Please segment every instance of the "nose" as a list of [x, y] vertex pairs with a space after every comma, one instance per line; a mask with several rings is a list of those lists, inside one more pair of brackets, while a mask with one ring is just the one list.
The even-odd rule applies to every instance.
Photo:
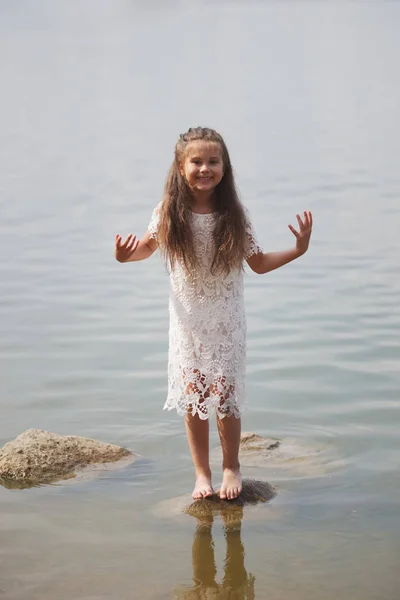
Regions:
[[206, 163], [203, 163], [200, 168], [200, 173], [208, 172], [208, 167]]

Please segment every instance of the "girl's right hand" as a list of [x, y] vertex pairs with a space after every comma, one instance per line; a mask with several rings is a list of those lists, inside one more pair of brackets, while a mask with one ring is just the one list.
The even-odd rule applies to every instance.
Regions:
[[116, 239], [114, 252], [116, 260], [120, 262], [125, 262], [129, 260], [133, 255], [136, 251], [140, 241], [136, 239], [137, 238], [130, 233], [124, 242], [122, 242], [122, 237], [118, 234], [116, 234]]

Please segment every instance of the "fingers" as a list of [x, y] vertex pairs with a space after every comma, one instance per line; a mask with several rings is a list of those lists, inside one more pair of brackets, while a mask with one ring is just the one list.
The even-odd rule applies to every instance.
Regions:
[[116, 234], [115, 250], [118, 256], [123, 256], [125, 260], [129, 259], [136, 251], [141, 240], [135, 238], [137, 237], [132, 234], [129, 234], [125, 241], [122, 244], [122, 237], [118, 234]]
[[132, 234], [129, 235], [125, 241], [125, 242], [122, 243], [122, 237], [118, 234], [116, 234], [116, 247], [119, 248], [126, 248], [127, 245], [132, 237]]
[[301, 232], [304, 228], [304, 224], [300, 216], [300, 215], [297, 214], [296, 216], [299, 226]]
[[137, 249], [137, 248], [139, 244], [140, 240], [136, 240], [136, 241], [133, 246], [131, 251], [131, 255], [134, 254]]
[[290, 224], [289, 223], [288, 227], [293, 234], [294, 234], [296, 238], [299, 238], [300, 236], [299, 231], [298, 233], [296, 229], [294, 229], [294, 227]]
[[304, 229], [309, 229], [310, 227], [308, 212], [309, 211], [304, 211], [303, 213], [303, 217]]
[[116, 247], [118, 248], [122, 248], [126, 250], [131, 250], [135, 244], [136, 240], [136, 236], [132, 235], [134, 234], [129, 234], [126, 239], [123, 243], [121, 243], [122, 237], [118, 234], [116, 234]]
[[306, 228], [311, 229], [312, 227], [312, 215], [311, 211], [304, 211], [304, 224]]
[[309, 233], [312, 228], [312, 215], [311, 211], [303, 211], [303, 220], [298, 213], [296, 216], [299, 226], [300, 231], [299, 232], [290, 225], [288, 226], [294, 235], [298, 238], [304, 233]]
[[133, 234], [129, 234], [126, 239], [122, 246], [125, 249], [127, 249], [129, 245], [132, 240], [133, 236]]
[[132, 236], [132, 234], [130, 234], [127, 239], [125, 247], [126, 251], [131, 252], [136, 242], [136, 236]]

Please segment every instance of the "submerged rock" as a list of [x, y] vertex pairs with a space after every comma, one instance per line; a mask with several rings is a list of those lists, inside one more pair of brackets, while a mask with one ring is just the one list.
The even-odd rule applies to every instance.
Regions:
[[115, 462], [125, 457], [133, 457], [132, 452], [124, 448], [114, 445], [87, 438], [72, 435], [64, 436], [42, 430], [30, 429], [23, 433], [0, 449], [0, 478], [7, 487], [26, 487], [74, 477], [77, 470], [91, 465]]
[[[274, 476], [280, 472], [280, 476], [289, 477], [293, 476], [300, 477], [313, 477], [325, 474], [343, 467], [344, 463], [342, 458], [338, 454], [337, 449], [331, 441], [317, 442], [308, 441], [301, 438], [285, 438], [280, 440], [261, 436], [255, 433], [242, 433], [240, 444], [239, 458], [242, 469], [268, 469], [269, 473], [273, 472]], [[210, 453], [214, 464], [220, 463], [222, 456], [221, 449], [219, 445]], [[271, 478], [266, 471], [263, 471], [263, 477]]]
[[264, 438], [254, 433], [242, 433], [240, 441], [240, 454], [243, 456], [249, 456], [253, 455], [262, 456], [271, 456], [277, 454], [277, 451], [281, 444], [282, 441], [271, 438]]
[[183, 508], [182, 512], [203, 520], [208, 517], [217, 514], [225, 515], [238, 513], [238, 516], [242, 514], [243, 507], [247, 505], [254, 505], [260, 503], [266, 503], [276, 496], [276, 489], [267, 482], [251, 479], [244, 479], [242, 484], [243, 486], [241, 494], [236, 499], [230, 500], [222, 500], [219, 495], [219, 491], [209, 498], [194, 501]]

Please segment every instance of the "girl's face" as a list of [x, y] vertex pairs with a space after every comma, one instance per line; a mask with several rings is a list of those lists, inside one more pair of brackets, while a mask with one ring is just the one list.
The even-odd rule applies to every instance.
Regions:
[[186, 148], [184, 159], [180, 165], [180, 170], [181, 174], [186, 180], [191, 190], [194, 194], [205, 193], [211, 193], [222, 180], [224, 173], [224, 168], [221, 148], [218, 143], [200, 140], [198, 141], [190, 142]]

